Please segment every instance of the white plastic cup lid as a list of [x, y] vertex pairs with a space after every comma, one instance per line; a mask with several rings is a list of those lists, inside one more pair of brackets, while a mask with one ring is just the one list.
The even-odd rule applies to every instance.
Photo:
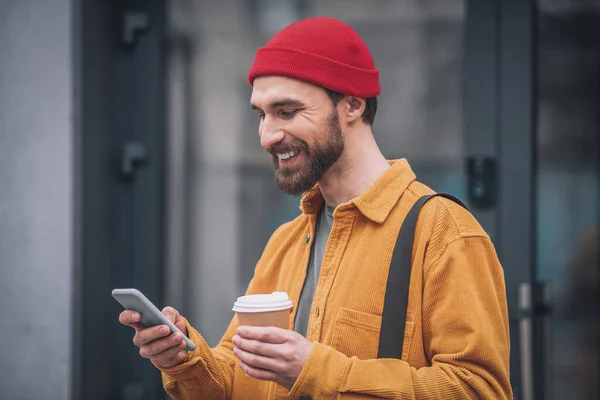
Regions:
[[238, 312], [250, 313], [267, 312], [279, 311], [292, 308], [292, 303], [286, 292], [274, 292], [270, 294], [257, 294], [238, 297], [237, 301], [234, 304], [233, 311]]

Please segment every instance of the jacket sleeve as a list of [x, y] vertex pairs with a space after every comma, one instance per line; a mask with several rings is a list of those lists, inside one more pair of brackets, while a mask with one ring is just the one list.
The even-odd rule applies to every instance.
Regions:
[[350, 358], [326, 345], [315, 343], [307, 361], [290, 394], [290, 399], [308, 395], [313, 399], [371, 399], [375, 398], [396, 399], [512, 399], [512, 392], [509, 380], [509, 337], [507, 303], [503, 272], [490, 239], [482, 236], [455, 239], [448, 245], [439, 258], [426, 267], [423, 291], [423, 337], [424, 349], [432, 365], [417, 369], [398, 359], [384, 359], [362, 360], [355, 357]]
[[219, 400], [231, 398], [236, 360], [232, 350], [233, 346], [231, 339], [238, 325], [234, 317], [224, 337], [216, 347], [211, 349], [198, 331], [185, 321], [190, 338], [196, 345], [196, 349], [189, 353], [185, 362], [177, 366], [169, 368], [162, 368], [155, 365], [161, 372], [164, 388], [173, 399], [178, 400], [194, 399]]
[[[196, 344], [196, 349], [188, 354], [187, 359], [180, 365], [170, 368], [162, 368], [155, 365], [161, 372], [164, 388], [174, 400], [198, 399], [209, 400], [219, 400], [230, 399], [232, 396], [236, 374], [244, 379], [240, 374], [242, 370], [235, 366], [240, 362], [233, 353], [233, 344], [231, 340], [235, 333], [238, 326], [237, 319], [234, 315], [227, 330], [218, 345], [214, 348], [210, 348], [200, 333], [185, 320], [190, 339]], [[284, 224], [274, 232], [257, 264], [254, 275], [245, 294], [270, 292], [276, 289], [273, 271], [267, 268], [269, 260], [278, 247], [278, 239], [290, 224]]]

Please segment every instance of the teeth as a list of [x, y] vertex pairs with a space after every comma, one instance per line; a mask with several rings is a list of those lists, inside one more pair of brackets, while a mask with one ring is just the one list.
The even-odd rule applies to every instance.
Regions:
[[296, 155], [298, 153], [295, 151], [291, 151], [293, 152], [283, 153], [277, 154], [278, 158], [281, 160], [286, 160]]

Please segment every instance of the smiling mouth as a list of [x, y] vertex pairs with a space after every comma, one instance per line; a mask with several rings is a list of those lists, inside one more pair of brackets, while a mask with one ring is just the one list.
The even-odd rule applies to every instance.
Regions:
[[286, 160], [288, 160], [292, 158], [298, 154], [300, 152], [296, 151], [292, 151], [290, 152], [282, 153], [278, 153], [276, 154], [279, 161]]

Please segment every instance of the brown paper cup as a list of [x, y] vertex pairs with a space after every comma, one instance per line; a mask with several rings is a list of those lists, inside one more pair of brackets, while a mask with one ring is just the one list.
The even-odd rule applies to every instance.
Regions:
[[284, 329], [289, 329], [289, 325], [290, 313], [293, 305], [286, 292], [274, 292], [270, 294], [256, 294], [239, 297], [234, 304], [233, 309], [237, 314], [238, 322], [238, 326], [272, 326]]
[[237, 312], [238, 322], [239, 326], [272, 326], [284, 329], [289, 329], [289, 319], [290, 309], [266, 312], [253, 312], [251, 313]]

